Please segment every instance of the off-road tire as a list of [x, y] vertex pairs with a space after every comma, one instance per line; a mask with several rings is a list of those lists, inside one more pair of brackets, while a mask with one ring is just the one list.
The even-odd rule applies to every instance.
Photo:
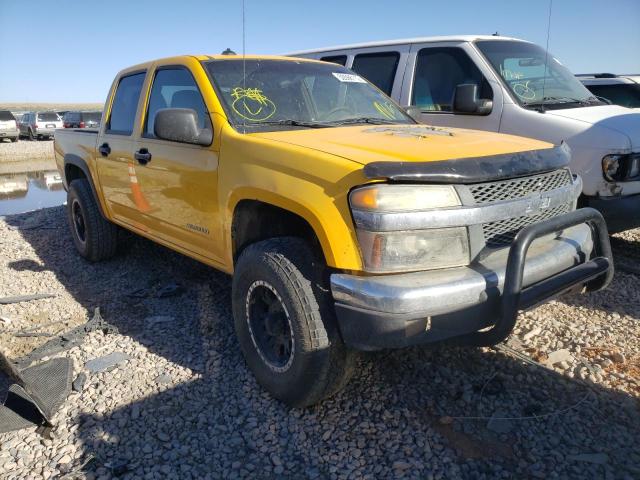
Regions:
[[[105, 219], [102, 215], [87, 178], [74, 179], [70, 184], [67, 196], [67, 215], [73, 241], [80, 255], [91, 262], [96, 262], [113, 257], [116, 252], [118, 230], [117, 226]], [[76, 215], [82, 215], [83, 235], [80, 234]]]
[[[356, 352], [347, 348], [343, 343], [338, 330], [333, 303], [328, 284], [327, 268], [304, 240], [292, 237], [281, 237], [255, 243], [244, 250], [237, 262], [233, 279], [232, 298], [235, 329], [246, 362], [260, 384], [274, 397], [293, 407], [305, 407], [316, 403], [334, 394], [345, 386], [351, 375], [357, 360]], [[267, 284], [275, 289], [288, 313], [289, 325], [292, 331], [293, 345], [289, 366], [283, 371], [276, 371], [260, 352], [253, 337], [248, 313], [251, 287], [257, 283]]]
[[10, 139], [12, 143], [18, 142], [19, 138], [20, 137], [14, 137]]

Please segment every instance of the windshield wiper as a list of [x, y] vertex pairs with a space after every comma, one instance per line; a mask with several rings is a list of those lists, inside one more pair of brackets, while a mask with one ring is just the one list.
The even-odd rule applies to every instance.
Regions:
[[394, 124], [399, 123], [398, 121], [389, 119], [385, 119], [376, 117], [358, 117], [354, 118], [350, 118], [342, 120], [334, 121], [330, 122], [331, 124], [336, 125], [344, 125], [357, 124], [364, 123], [377, 125], [384, 124]]
[[258, 121], [244, 122], [240, 125], [261, 126], [297, 126], [311, 128], [328, 128], [334, 125], [326, 123], [301, 121], [290, 119], [282, 119], [284, 120], [264, 121]]
[[590, 101], [586, 99], [576, 99], [571, 97], [559, 96], [552, 96], [548, 97], [544, 97], [541, 101], [532, 102], [528, 102], [524, 104], [527, 107], [540, 107], [550, 105], [571, 104], [588, 105], [592, 105], [594, 101]]

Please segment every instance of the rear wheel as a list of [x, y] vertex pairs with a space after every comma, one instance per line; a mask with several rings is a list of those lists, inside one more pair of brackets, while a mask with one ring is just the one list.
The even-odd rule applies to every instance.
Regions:
[[284, 237], [263, 241], [247, 247], [238, 260], [233, 279], [233, 309], [236, 333], [246, 361], [259, 383], [273, 396], [291, 406], [300, 407], [312, 405], [340, 390], [350, 378], [356, 358], [356, 353], [346, 348], [341, 339], [337, 328], [332, 301], [323, 279], [326, 268], [302, 239]]
[[10, 139], [12, 143], [13, 143], [17, 142], [19, 138], [18, 137], [14, 137]]
[[116, 253], [118, 229], [115, 225], [105, 219], [102, 215], [87, 179], [83, 178], [74, 180], [70, 183], [67, 199], [67, 210], [69, 225], [74, 243], [80, 255], [90, 261], [95, 262], [110, 258]]

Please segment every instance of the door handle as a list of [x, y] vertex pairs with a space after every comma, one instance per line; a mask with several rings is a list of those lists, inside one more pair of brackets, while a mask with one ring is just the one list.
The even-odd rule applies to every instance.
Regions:
[[145, 165], [146, 164], [151, 160], [152, 156], [150, 152], [145, 148], [141, 148], [141, 149], [137, 151], [134, 153], [134, 157], [141, 165]]
[[98, 149], [100, 153], [103, 157], [107, 157], [111, 152], [110, 145], [109, 147], [108, 143], [104, 143], [98, 147]]

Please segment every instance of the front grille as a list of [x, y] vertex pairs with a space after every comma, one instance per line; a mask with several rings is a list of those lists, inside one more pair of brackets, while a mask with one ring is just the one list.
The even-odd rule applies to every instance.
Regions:
[[497, 248], [506, 246], [512, 243], [517, 233], [523, 228], [528, 225], [552, 218], [559, 215], [572, 211], [572, 204], [564, 204], [535, 215], [529, 216], [525, 216], [497, 221], [483, 224], [483, 229], [486, 245], [490, 248]]
[[473, 196], [476, 204], [484, 204], [498, 201], [519, 199], [535, 193], [541, 193], [549, 191], [571, 184], [572, 180], [571, 174], [568, 169], [560, 169], [548, 173], [502, 181], [472, 185], [468, 188]]

